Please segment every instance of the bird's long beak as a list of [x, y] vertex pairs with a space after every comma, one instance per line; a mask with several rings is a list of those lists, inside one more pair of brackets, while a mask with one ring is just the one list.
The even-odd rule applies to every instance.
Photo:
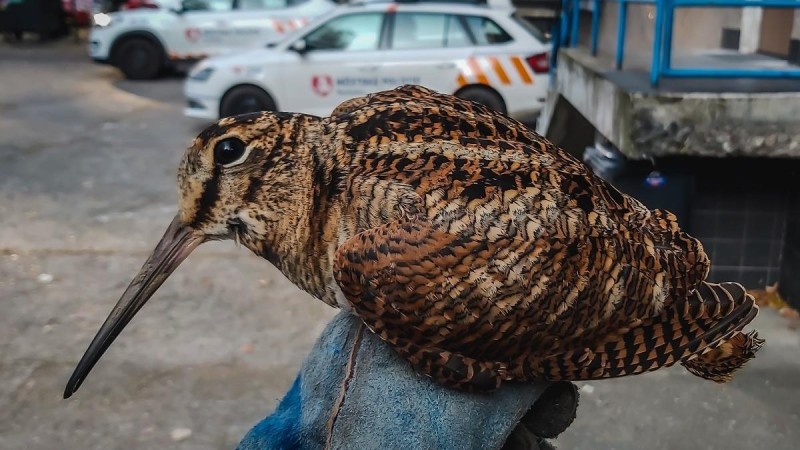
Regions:
[[202, 234], [183, 224], [177, 215], [165, 232], [159, 243], [113, 309], [92, 341], [69, 380], [64, 393], [64, 398], [69, 398], [80, 386], [90, 371], [122, 330], [168, 277], [195, 248], [205, 240]]

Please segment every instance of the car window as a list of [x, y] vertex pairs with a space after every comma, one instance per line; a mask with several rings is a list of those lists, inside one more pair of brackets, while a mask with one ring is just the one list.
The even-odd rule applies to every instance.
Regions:
[[298, 5], [308, 0], [238, 0], [238, 10], [264, 10], [285, 8]]
[[306, 48], [309, 50], [343, 50], [347, 51], [374, 50], [378, 48], [382, 26], [383, 13], [364, 13], [341, 16], [332, 19], [305, 36]]
[[505, 43], [512, 41], [512, 37], [506, 32], [495, 22], [487, 17], [473, 16], [465, 16], [465, 21], [470, 31], [475, 39], [477, 45], [488, 45]]
[[393, 49], [423, 49], [457, 47], [470, 46], [471, 42], [463, 26], [456, 16], [443, 14], [421, 13], [397, 13], [395, 17], [391, 43]]
[[182, 0], [182, 6], [184, 11], [231, 11], [233, 8], [233, 4], [234, 0]]
[[546, 33], [545, 33], [527, 20], [515, 14], [512, 14], [512, 19], [516, 22], [523, 28], [536, 38], [539, 42], [544, 43], [548, 43], [550, 39], [549, 38]]

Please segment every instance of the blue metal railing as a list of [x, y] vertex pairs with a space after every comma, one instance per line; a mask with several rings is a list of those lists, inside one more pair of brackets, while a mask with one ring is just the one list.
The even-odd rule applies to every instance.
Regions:
[[[800, 8], [800, 0], [606, 0], [606, 2], [618, 2], [617, 40], [615, 54], [615, 67], [622, 70], [625, 45], [627, 22], [627, 5], [632, 4], [655, 4], [655, 23], [650, 76], [651, 85], [657, 86], [661, 77], [708, 78], [800, 78], [800, 69], [784, 69], [764, 68], [750, 69], [728, 68], [672, 68], [671, 63], [675, 8], [708, 7], [726, 8], [738, 7]], [[562, 0], [562, 15], [560, 23], [560, 34], [559, 45], [573, 47], [577, 45], [579, 36], [581, 0]], [[601, 14], [604, 0], [591, 0], [592, 10], [590, 48], [593, 55], [597, 54]]]

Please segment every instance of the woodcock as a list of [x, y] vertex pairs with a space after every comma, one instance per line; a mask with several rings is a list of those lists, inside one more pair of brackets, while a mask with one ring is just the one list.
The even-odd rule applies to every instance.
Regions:
[[175, 268], [202, 242], [232, 238], [275, 265], [296, 285], [327, 304], [349, 310], [422, 373], [447, 386], [470, 390], [493, 390], [507, 380], [591, 380], [636, 374], [679, 363], [695, 375], [722, 383], [763, 345], [756, 333], [741, 331], [758, 313], [753, 299], [738, 283], [706, 283], [710, 262], [699, 241], [681, 231], [672, 213], [648, 209], [595, 176], [586, 166], [520, 123], [477, 104], [413, 85], [344, 102], [329, 117], [267, 112], [224, 118], [201, 133], [188, 149], [179, 167], [179, 212], [94, 339], [66, 387], [65, 398], [73, 394], [117, 335]]

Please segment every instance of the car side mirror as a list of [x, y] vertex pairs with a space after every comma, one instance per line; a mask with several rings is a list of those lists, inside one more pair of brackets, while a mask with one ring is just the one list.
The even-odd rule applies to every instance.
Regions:
[[296, 52], [302, 56], [303, 55], [309, 51], [309, 49], [305, 40], [306, 39], [298, 39], [297, 41], [293, 42], [290, 46], [291, 50]]

